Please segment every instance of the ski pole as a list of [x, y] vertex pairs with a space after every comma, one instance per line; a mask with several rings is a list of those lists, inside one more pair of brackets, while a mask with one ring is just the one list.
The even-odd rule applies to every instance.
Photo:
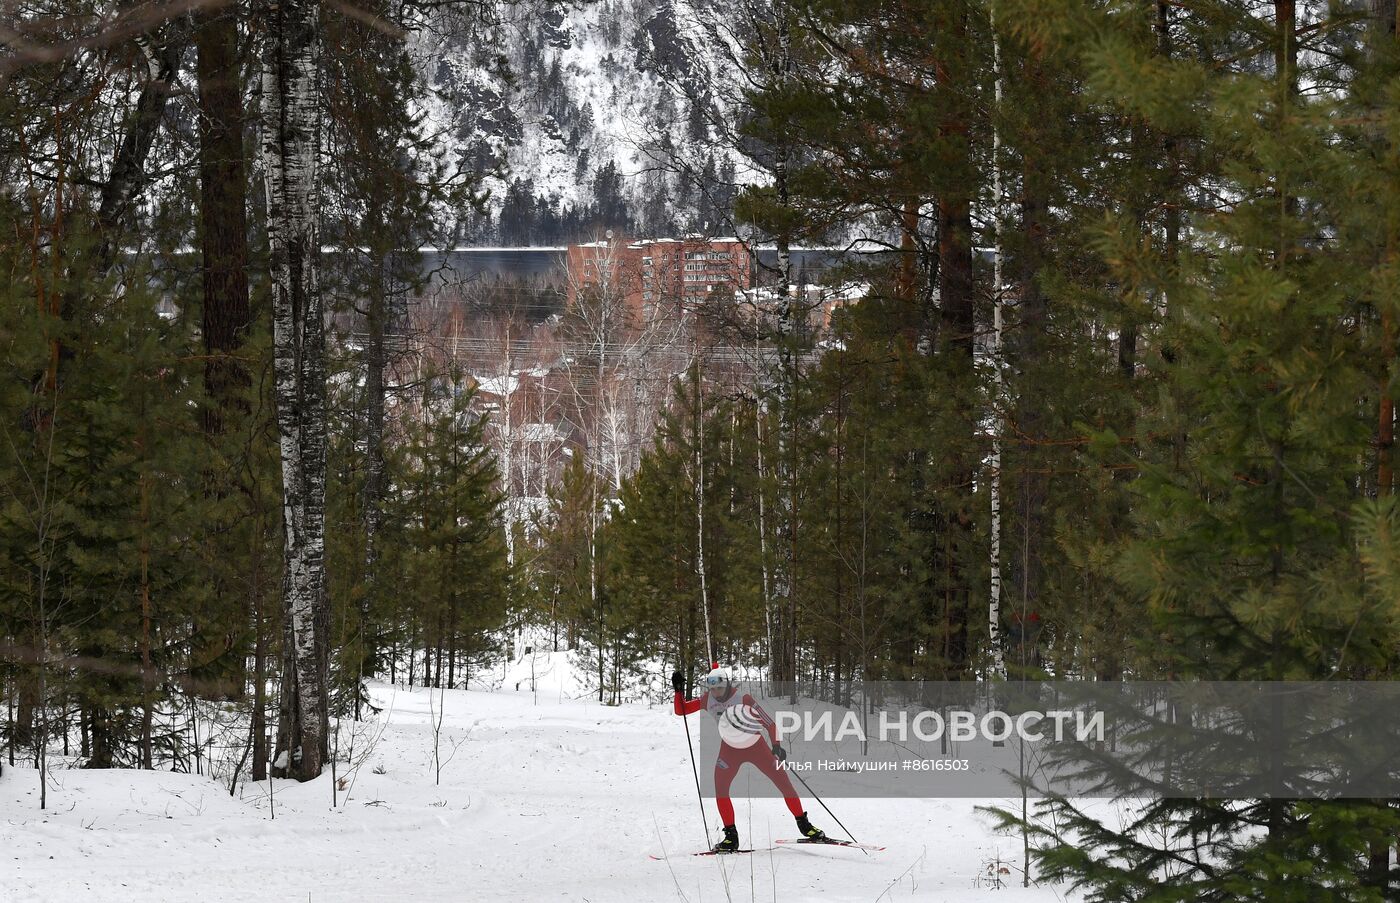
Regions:
[[[846, 834], [853, 842], [858, 844], [859, 842], [840, 820], [834, 814], [826, 804], [797, 771], [791, 771], [790, 773], [797, 777], [807, 791], [822, 807], [827, 813]], [[862, 852], [869, 857], [869, 852], [861, 847]]]
[[698, 773], [690, 733], [688, 727], [688, 717], [682, 712], [681, 717], [687, 740], [687, 746], [690, 758], [697, 794], [697, 799], [699, 803], [702, 815], [702, 824], [704, 828], [704, 836], [707, 843], [709, 842], [709, 832], [707, 819], [698, 777]]

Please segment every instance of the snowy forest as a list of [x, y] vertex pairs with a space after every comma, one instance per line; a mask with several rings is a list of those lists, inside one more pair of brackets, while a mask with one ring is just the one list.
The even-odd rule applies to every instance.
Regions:
[[[717, 870], [710, 860], [584, 866], [577, 884], [539, 874], [535, 846], [599, 842], [600, 861], [696, 842], [696, 800], [671, 709], [721, 671], [841, 706], [878, 681], [1391, 681], [1400, 665], [1400, 551], [1395, 436], [1400, 318], [1400, 9], [1395, 0], [117, 0], [21, 0], [0, 11], [0, 808], [0, 845], [21, 851], [0, 881], [3, 899], [223, 899], [254, 880], [199, 845], [220, 827], [243, 857], [268, 859], [275, 899], [423, 899], [434, 867], [467, 899], [899, 899], [1380, 901], [1400, 898], [1400, 798], [853, 801], [853, 828], [891, 844], [872, 856]], [[755, 251], [752, 288], [636, 304], [619, 285], [457, 273], [436, 250], [559, 246], [614, 237], [735, 236]], [[161, 837], [188, 844], [212, 880], [138, 875], [123, 857], [171, 856]], [[809, 247], [843, 252], [819, 273], [798, 272], [794, 255]], [[358, 840], [381, 829], [432, 840], [425, 867], [405, 840]], [[593, 815], [576, 795], [620, 800]], [[90, 846], [91, 826], [128, 837]], [[67, 875], [80, 854], [97, 878]], [[188, 818], [189, 840], [162, 822]]]

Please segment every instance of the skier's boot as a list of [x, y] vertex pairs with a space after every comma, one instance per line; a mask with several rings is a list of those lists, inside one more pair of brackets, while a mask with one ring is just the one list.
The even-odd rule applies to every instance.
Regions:
[[712, 847], [712, 852], [719, 853], [727, 853], [739, 850], [739, 838], [736, 826], [732, 825], [726, 825], [723, 829], [725, 837]]
[[820, 829], [813, 826], [808, 819], [807, 813], [804, 812], [796, 818], [796, 824], [803, 838], [813, 841], [823, 841], [827, 839], [825, 833]]

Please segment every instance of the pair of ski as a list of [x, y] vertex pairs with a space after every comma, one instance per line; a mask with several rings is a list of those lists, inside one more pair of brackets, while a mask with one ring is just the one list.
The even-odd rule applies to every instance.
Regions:
[[[775, 846], [756, 848], [749, 848], [726, 851], [707, 850], [689, 854], [695, 856], [721, 856], [770, 851], [786, 846], [804, 844], [835, 846], [876, 852], [883, 851], [885, 847], [858, 843], [853, 841], [828, 838], [822, 839], [802, 838], [798, 839], [780, 839], [775, 842]], [[659, 860], [663, 858], [652, 855], [652, 859]]]

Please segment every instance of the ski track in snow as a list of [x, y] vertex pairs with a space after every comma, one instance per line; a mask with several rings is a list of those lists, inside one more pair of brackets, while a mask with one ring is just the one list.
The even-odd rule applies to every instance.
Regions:
[[[567, 680], [556, 675], [535, 693], [513, 690], [510, 675], [500, 692], [448, 691], [441, 731], [444, 760], [461, 740], [437, 787], [433, 781], [433, 735], [428, 692], [375, 683], [370, 691], [388, 725], [357, 773], [349, 801], [332, 810], [330, 774], [310, 783], [274, 781], [275, 819], [269, 819], [268, 783], [240, 785], [240, 799], [209, 777], [164, 772], [55, 770], [46, 811], [40, 812], [37, 771], [7, 767], [0, 781], [0, 901], [314, 901], [691, 901], [1053, 901], [1065, 898], [1055, 887], [1021, 889], [1017, 872], [1005, 877], [1018, 886], [992, 890], [976, 880], [997, 854], [1011, 867], [1019, 862], [1020, 838], [996, 835], [974, 809], [979, 800], [828, 800], [859, 840], [888, 847], [869, 856], [849, 849], [792, 847], [735, 857], [692, 857], [705, 846], [683, 730], [668, 706], [600, 706], [596, 701], [569, 699]], [[735, 799], [744, 845], [765, 846], [796, 831], [780, 799]], [[812, 820], [835, 836], [841, 833], [820, 806], [808, 798]], [[712, 834], [719, 830], [712, 800], [704, 810]]]

